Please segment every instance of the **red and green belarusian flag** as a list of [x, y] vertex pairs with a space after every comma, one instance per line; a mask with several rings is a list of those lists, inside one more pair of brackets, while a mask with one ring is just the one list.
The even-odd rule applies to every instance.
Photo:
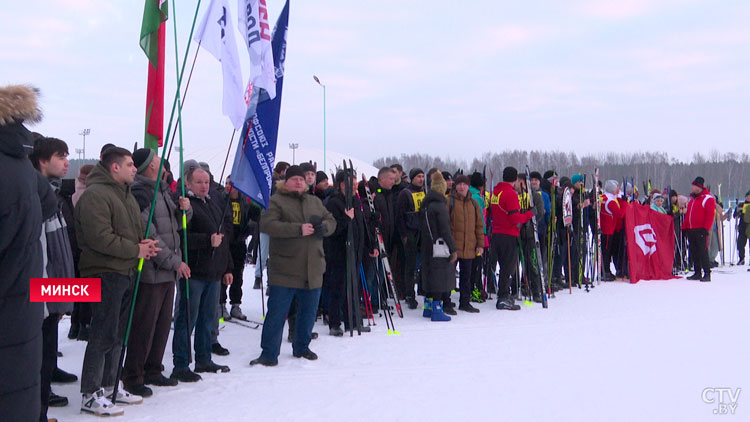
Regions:
[[145, 147], [155, 149], [163, 145], [164, 94], [165, 29], [165, 22], [167, 18], [168, 9], [167, 0], [146, 0], [141, 28], [140, 45], [149, 60], [148, 69], [148, 79], [146, 99], [145, 135], [144, 139]]

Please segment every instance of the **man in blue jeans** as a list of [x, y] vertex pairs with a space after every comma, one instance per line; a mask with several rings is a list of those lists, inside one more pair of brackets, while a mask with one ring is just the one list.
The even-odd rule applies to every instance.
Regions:
[[[199, 372], [229, 372], [229, 366], [216, 364], [211, 358], [212, 348], [211, 333], [219, 307], [220, 284], [231, 285], [233, 281], [233, 263], [228, 245], [233, 232], [231, 213], [223, 214], [221, 209], [211, 198], [209, 193], [210, 183], [209, 173], [199, 168], [191, 168], [185, 175], [186, 184], [193, 216], [188, 225], [187, 244], [182, 246], [188, 249], [188, 265], [191, 270], [189, 282], [189, 304], [184, 282], [179, 283], [180, 297], [175, 318], [172, 350], [174, 369], [170, 377], [180, 382], [194, 382], [201, 379]], [[188, 337], [192, 332], [194, 328], [195, 372], [189, 369]], [[190, 307], [189, 322], [186, 305]]]
[[323, 238], [333, 233], [336, 225], [334, 218], [326, 209], [318, 197], [306, 194], [308, 187], [305, 182], [304, 173], [298, 165], [287, 168], [283, 181], [278, 181], [276, 193], [271, 197], [268, 209], [261, 217], [261, 230], [270, 236], [268, 266], [269, 290], [268, 311], [264, 324], [261, 341], [262, 354], [249, 365], [275, 366], [278, 362], [284, 325], [292, 300], [296, 298], [297, 310], [293, 347], [293, 357], [316, 360], [318, 356], [309, 349], [326, 264], [323, 249]]

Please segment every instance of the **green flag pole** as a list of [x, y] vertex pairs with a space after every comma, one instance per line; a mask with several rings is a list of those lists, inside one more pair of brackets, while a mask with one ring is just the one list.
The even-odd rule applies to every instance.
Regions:
[[[166, 139], [168, 139], [176, 106], [180, 97], [180, 88], [188, 53], [200, 6], [201, 0], [198, 0], [190, 32], [190, 36], [183, 60], [182, 69], [177, 72], [177, 86], [169, 122], [167, 134], [164, 139], [163, 146], [157, 178], [148, 219], [144, 238], [148, 238], [150, 234], [150, 230], [153, 219], [153, 215], [161, 180], [161, 174], [163, 170], [166, 155], [169, 145]], [[122, 373], [124, 358], [129, 339], [137, 296], [144, 262], [144, 258], [140, 258], [137, 269], [137, 274], [130, 306], [129, 316], [119, 360], [112, 398], [113, 404], [116, 404], [117, 394]], [[177, 29], [176, 25], [175, 0], [172, 4], [172, 15], [174, 31], [175, 45], [176, 54], [177, 52]], [[186, 229], [186, 213], [183, 209], [182, 216], [183, 238], [186, 244], [187, 240]], [[180, 126], [180, 143], [181, 147], [180, 162], [180, 173], [183, 174], [182, 137], [181, 124]], [[188, 361], [190, 361], [190, 336], [188, 333]], [[185, 246], [184, 251], [184, 262], [187, 262], [187, 249]], [[182, 195], [184, 198], [185, 193], [183, 179], [182, 186]], [[186, 287], [188, 287], [188, 279], [186, 279]], [[174, 60], [178, 61], [177, 53]], [[188, 325], [189, 323], [189, 313], [188, 315]]]

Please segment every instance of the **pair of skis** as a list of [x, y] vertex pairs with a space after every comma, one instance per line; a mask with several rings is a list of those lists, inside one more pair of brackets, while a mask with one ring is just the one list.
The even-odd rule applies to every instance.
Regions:
[[540, 290], [542, 297], [542, 304], [543, 308], [548, 308], [548, 300], [545, 288], [546, 285], [545, 280], [545, 275], [544, 266], [541, 259], [542, 258], [539, 239], [538, 228], [536, 217], [533, 213], [534, 207], [534, 199], [530, 181], [531, 180], [529, 167], [527, 164], [525, 169], [527, 184], [526, 183], [528, 198], [529, 196], [529, 206], [532, 211], [532, 220], [534, 235], [535, 246], [534, 255], [531, 260], [533, 266], [535, 264], [539, 272]]
[[[362, 332], [362, 318], [360, 304], [359, 279], [360, 277], [356, 261], [354, 239], [354, 219], [351, 219], [347, 225], [346, 252], [347, 277], [346, 280], [347, 304], [348, 318], [350, 337], [352, 337], [356, 326], [356, 330], [359, 336]], [[344, 184], [345, 186], [345, 209], [353, 209], [353, 196], [354, 170], [350, 159], [348, 166], [346, 160], [343, 160], [343, 169], [345, 176]]]
[[[378, 243], [379, 255], [378, 259], [383, 269], [383, 273], [381, 276], [380, 268], [376, 268], [376, 274], [383, 283], [377, 283], [382, 286], [381, 290], [385, 295], [383, 310], [388, 328], [388, 334], [401, 334], [395, 328], [392, 313], [394, 307], [399, 317], [403, 319], [403, 312], [396, 291], [395, 284], [393, 280], [392, 274], [383, 237], [378, 226], [374, 225], [374, 232]], [[362, 175], [363, 184], [365, 190], [370, 211], [374, 215], [376, 211], [374, 205], [373, 196], [368, 184], [366, 177]], [[393, 308], [388, 305], [388, 300], [389, 296], [393, 302]]]

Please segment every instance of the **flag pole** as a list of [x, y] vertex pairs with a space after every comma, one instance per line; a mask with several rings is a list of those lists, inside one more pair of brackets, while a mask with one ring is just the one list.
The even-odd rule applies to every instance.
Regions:
[[[175, 97], [175, 103], [180, 102], [180, 93], [179, 86], [184, 71], [184, 67], [187, 57], [200, 4], [200, 0], [198, 0], [198, 4], [193, 22], [193, 26], [191, 29], [182, 69], [179, 69], [178, 50], [176, 19], [173, 19], [174, 31], [176, 72], [178, 80], [178, 87]], [[177, 126], [179, 131], [180, 153], [179, 159], [181, 196], [185, 197], [184, 157], [182, 121], [181, 116], [181, 107], [177, 108], [178, 117]], [[189, 278], [185, 278], [185, 301], [187, 341], [187, 363], [191, 363], [191, 344], [190, 340], [191, 334], [190, 319], [190, 299]], [[186, 211], [182, 209], [183, 255], [183, 262], [188, 263], [187, 232], [187, 224]], [[174, 14], [176, 0], [172, 4]], [[177, 327], [174, 328], [176, 333]]]
[[233, 129], [232, 135], [230, 141], [230, 142], [225, 159], [220, 178], [220, 184], [224, 177], [224, 173], [226, 169], [226, 166], [231, 149], [236, 132], [236, 129]]

